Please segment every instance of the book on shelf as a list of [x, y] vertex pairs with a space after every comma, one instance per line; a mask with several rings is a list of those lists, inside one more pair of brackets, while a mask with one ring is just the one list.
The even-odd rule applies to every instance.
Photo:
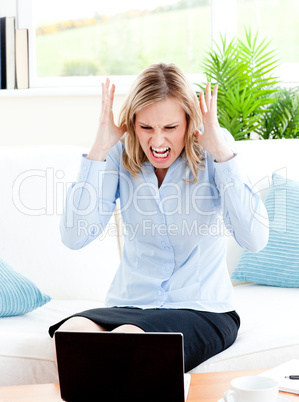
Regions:
[[282, 391], [297, 394], [299, 394], [299, 380], [286, 378], [286, 377], [294, 375], [299, 375], [299, 359], [292, 359], [292, 360], [277, 366], [262, 373], [259, 375], [270, 377], [278, 380], [279, 384], [279, 390]]
[[0, 21], [0, 91], [2, 88], [2, 43], [1, 36], [2, 38], [1, 23], [1, 19]]
[[15, 17], [2, 17], [0, 20], [1, 42], [1, 89], [15, 89], [16, 76], [15, 69]]
[[4, 19], [0, 17], [0, 89], [5, 89], [6, 87], [6, 51], [5, 36], [5, 28]]
[[28, 62], [29, 64], [28, 41], [28, 29], [16, 29], [15, 36], [16, 34], [16, 89], [25, 89], [29, 88], [29, 67]]

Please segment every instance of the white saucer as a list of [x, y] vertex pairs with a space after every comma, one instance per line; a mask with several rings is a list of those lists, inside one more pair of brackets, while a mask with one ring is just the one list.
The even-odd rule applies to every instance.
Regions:
[[[283, 398], [285, 397], [278, 396], [277, 400], [275, 401], [278, 402], [290, 402], [289, 399]], [[218, 401], [218, 402], [222, 402], [225, 400], [221, 399], [219, 400]]]

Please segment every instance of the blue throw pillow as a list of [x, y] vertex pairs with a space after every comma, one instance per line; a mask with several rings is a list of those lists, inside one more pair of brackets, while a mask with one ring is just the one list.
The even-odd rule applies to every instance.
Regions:
[[51, 298], [40, 291], [33, 282], [15, 271], [4, 261], [0, 258], [0, 317], [3, 317], [21, 315], [27, 313], [43, 305], [51, 300]]
[[269, 240], [267, 245], [264, 249], [257, 253], [251, 253], [244, 249], [238, 265], [232, 275], [233, 281], [246, 281], [261, 284], [283, 287], [299, 287], [299, 183], [274, 173], [272, 176], [272, 183], [265, 201], [265, 205], [269, 216]]

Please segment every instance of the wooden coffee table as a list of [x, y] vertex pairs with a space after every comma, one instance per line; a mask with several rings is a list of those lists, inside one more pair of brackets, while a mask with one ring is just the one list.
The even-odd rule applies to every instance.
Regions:
[[[241, 376], [252, 375], [256, 375], [261, 373], [266, 370], [245, 370], [243, 371], [236, 371], [213, 373], [193, 374], [191, 377], [191, 384], [188, 397], [187, 402], [217, 402], [222, 396], [225, 390], [230, 389], [230, 383], [232, 379]], [[290, 401], [295, 401], [299, 402], [299, 395], [291, 394], [283, 392], [278, 393], [283, 397]]]
[[[247, 370], [245, 371], [238, 371], [214, 373], [192, 374], [191, 379], [191, 384], [187, 402], [217, 402], [221, 397], [224, 391], [230, 387], [230, 381], [236, 377], [246, 375], [255, 375], [260, 373], [265, 370]], [[32, 385], [16, 386], [0, 387], [0, 402], [10, 402], [14, 401], [23, 402], [61, 402], [59, 384], [43, 384], [41, 385]], [[295, 401], [299, 402], [299, 396], [282, 392], [279, 394], [291, 402]]]

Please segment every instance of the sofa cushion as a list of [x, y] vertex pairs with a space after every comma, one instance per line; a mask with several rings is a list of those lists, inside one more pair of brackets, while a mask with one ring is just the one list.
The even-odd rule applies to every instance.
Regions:
[[46, 303], [50, 301], [50, 297], [42, 293], [33, 282], [24, 276], [13, 270], [4, 260], [0, 259], [0, 317], [15, 316], [24, 314], [30, 312], [35, 309], [42, 306]]
[[299, 287], [299, 183], [293, 180], [287, 179], [277, 174], [273, 174], [272, 184], [266, 199], [265, 204], [269, 217], [270, 227], [269, 240], [267, 245], [264, 249], [257, 253], [251, 253], [245, 250], [242, 255], [239, 263], [232, 276], [233, 281], [245, 281], [275, 286], [288, 287]]
[[1, 224], [0, 239], [0, 254], [12, 265], [14, 269], [33, 281], [41, 291], [56, 299], [86, 299], [104, 301], [105, 296], [120, 261], [115, 216], [112, 216], [105, 232], [93, 242], [83, 249], [77, 250], [70, 250], [60, 240], [59, 223], [64, 207], [67, 189], [76, 178], [80, 165], [82, 153], [86, 152], [86, 148], [71, 146], [22, 146], [18, 147], [0, 147], [0, 179], [1, 197], [0, 220]]
[[236, 308], [241, 320], [241, 324], [238, 336], [234, 344], [229, 348], [219, 354], [214, 356], [191, 371], [195, 373], [206, 372], [212, 372], [272, 368], [299, 355], [299, 326], [296, 318], [298, 314], [299, 296], [299, 288], [286, 288], [276, 287], [254, 284], [245, 284], [234, 287], [236, 298]]
[[[271, 186], [272, 174], [275, 172], [290, 179], [299, 181], [298, 157], [299, 149], [299, 139], [277, 139], [273, 140], [245, 140], [236, 142], [236, 149], [240, 158], [244, 171], [248, 174], [253, 186], [253, 190], [260, 193], [262, 199], [264, 201]], [[230, 276], [236, 267], [241, 256], [243, 249], [237, 243], [232, 236], [228, 236], [227, 263]]]
[[48, 327], [77, 312], [98, 307], [103, 307], [103, 304], [97, 301], [75, 300], [52, 300], [40, 308], [22, 316], [1, 318], [0, 345], [0, 386], [43, 383], [58, 383], [57, 369], [54, 357], [53, 339], [48, 335]]
[[[299, 300], [299, 288], [282, 288], [251, 284], [235, 286], [237, 310], [241, 319], [241, 325], [236, 342], [229, 348], [196, 367], [192, 372], [205, 372], [239, 370], [259, 368], [270, 368], [299, 355], [299, 327], [296, 319]], [[42, 307], [28, 314], [17, 317], [7, 317], [1, 319], [0, 343], [0, 385], [9, 385], [58, 382], [57, 371], [54, 359], [53, 341], [48, 334], [49, 326], [74, 313], [85, 310], [104, 306], [96, 301], [64, 300], [52, 300]]]

